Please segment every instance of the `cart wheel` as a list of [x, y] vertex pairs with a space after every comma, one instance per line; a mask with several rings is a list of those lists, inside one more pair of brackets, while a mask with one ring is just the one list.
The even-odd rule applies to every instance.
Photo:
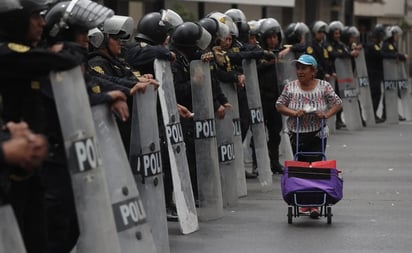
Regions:
[[326, 211], [327, 219], [327, 224], [331, 224], [332, 222], [332, 209], [331, 207], [327, 207], [327, 213]]
[[292, 224], [292, 207], [288, 207], [288, 215], [287, 213], [288, 219], [288, 224]]

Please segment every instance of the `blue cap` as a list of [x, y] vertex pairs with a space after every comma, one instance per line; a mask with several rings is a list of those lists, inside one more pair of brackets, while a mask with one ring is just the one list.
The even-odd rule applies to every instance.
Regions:
[[302, 54], [298, 59], [293, 61], [293, 63], [299, 62], [300, 63], [306, 65], [310, 65], [314, 67], [315, 68], [317, 68], [317, 63], [316, 59], [312, 56], [307, 54]]

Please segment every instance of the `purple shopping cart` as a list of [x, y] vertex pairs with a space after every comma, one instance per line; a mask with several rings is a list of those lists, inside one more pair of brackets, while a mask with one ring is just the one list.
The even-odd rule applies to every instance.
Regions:
[[[343, 195], [343, 181], [341, 175], [341, 171], [337, 169], [335, 160], [327, 160], [324, 149], [324, 122], [322, 122], [321, 132], [322, 140], [322, 152], [299, 152], [297, 147], [294, 160], [289, 161], [285, 161], [285, 168], [284, 173], [281, 178], [281, 188], [283, 198], [288, 205], [288, 223], [291, 224], [294, 217], [305, 216], [309, 214], [299, 213], [299, 208], [310, 207], [320, 207], [320, 217], [327, 217], [327, 224], [332, 224], [332, 206], [342, 199]], [[323, 160], [314, 162], [303, 162], [298, 160], [299, 155], [321, 155]], [[299, 143], [299, 133], [296, 133], [296, 143]], [[297, 119], [297, 127], [299, 124], [299, 119]]]

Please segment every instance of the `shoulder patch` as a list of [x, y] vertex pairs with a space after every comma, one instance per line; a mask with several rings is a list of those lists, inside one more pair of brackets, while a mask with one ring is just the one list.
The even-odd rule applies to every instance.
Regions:
[[391, 44], [388, 46], [389, 50], [394, 50], [394, 46]]
[[36, 81], [32, 81], [31, 84], [31, 88], [34, 90], [39, 90], [40, 88], [40, 82]]
[[93, 86], [91, 90], [92, 90], [93, 93], [101, 93], [101, 90], [99, 85], [94, 85], [96, 86]]
[[131, 72], [133, 73], [135, 77], [140, 77], [141, 75], [140, 71], [135, 71]]
[[310, 47], [307, 47], [306, 51], [308, 54], [312, 54], [314, 50], [313, 49], [313, 48], [309, 46]]
[[327, 48], [327, 51], [332, 52], [333, 51], [333, 47], [329, 45]]
[[376, 51], [380, 51], [380, 49], [381, 49], [379, 45], [375, 44], [374, 47], [374, 48]]
[[329, 59], [329, 54], [327, 50], [325, 49], [323, 49], [323, 55], [325, 59]]
[[232, 48], [233, 52], [237, 53], [241, 52], [240, 51], [239, 47], [234, 47]]
[[95, 66], [91, 68], [93, 69], [93, 70], [98, 73], [103, 74], [104, 74], [104, 71], [102, 67], [99, 66]]
[[30, 47], [25, 45], [14, 43], [8, 43], [8, 48], [12, 51], [20, 53], [24, 53], [30, 50]]

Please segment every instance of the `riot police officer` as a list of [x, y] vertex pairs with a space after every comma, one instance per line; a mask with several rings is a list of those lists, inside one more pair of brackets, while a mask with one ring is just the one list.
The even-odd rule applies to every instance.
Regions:
[[[281, 139], [280, 134], [282, 127], [282, 121], [281, 114], [277, 112], [274, 106], [274, 103], [280, 94], [280, 88], [278, 85], [278, 80], [276, 66], [276, 59], [261, 59], [257, 64], [260, 91], [265, 124], [268, 130], [269, 139], [268, 142], [268, 148], [272, 172], [282, 174], [283, 172], [283, 167], [279, 161], [279, 147]], [[276, 19], [268, 18], [262, 22], [259, 29], [260, 44], [264, 50], [278, 52], [283, 38], [282, 35], [282, 31], [280, 25]]]
[[[192, 98], [190, 72], [190, 61], [198, 58], [196, 53], [199, 49], [203, 50], [207, 48], [211, 40], [211, 35], [199, 24], [191, 22], [186, 22], [176, 27], [176, 28], [171, 37], [171, 49], [176, 55], [176, 60], [172, 65], [173, 78], [177, 102], [192, 111]], [[181, 117], [181, 124], [184, 135], [184, 139], [186, 146], [186, 152], [190, 173], [191, 180], [195, 199], [198, 197], [196, 163], [195, 142], [194, 129], [194, 122], [192, 118], [187, 118]]]
[[309, 29], [305, 23], [299, 22], [295, 22], [297, 23], [292, 23], [288, 25], [286, 29], [284, 31], [284, 43], [282, 51], [279, 53], [279, 57], [282, 58], [288, 53], [291, 52], [293, 53], [295, 58], [297, 59], [300, 55], [304, 53], [306, 49], [306, 45], [307, 39], [309, 33]]
[[326, 32], [328, 29], [328, 25], [324, 21], [318, 20], [313, 25], [311, 30], [313, 38], [311, 42], [306, 49], [306, 53], [311, 55], [317, 60], [318, 66], [318, 70], [316, 74], [316, 78], [323, 80], [329, 81], [331, 73], [330, 63], [329, 58], [329, 54], [325, 46], [325, 40]]
[[[23, 9], [1, 14], [0, 21], [1, 38], [0, 53], [1, 57], [0, 68], [0, 75], [2, 79], [1, 91], [3, 98], [3, 106], [4, 110], [3, 119], [7, 121], [16, 121], [25, 120], [34, 132], [42, 132], [45, 122], [43, 105], [40, 95], [39, 83], [33, 81], [36, 76], [47, 75], [51, 69], [62, 70], [71, 68], [79, 64], [83, 58], [83, 54], [71, 46], [61, 44], [49, 50], [37, 47], [41, 40], [45, 22], [40, 12], [47, 9], [46, 1], [30, 0], [20, 0]], [[11, 170], [10, 190], [8, 196], [13, 207], [22, 232], [24, 242], [28, 252], [44, 252], [46, 237], [44, 220], [44, 192], [41, 178], [38, 171], [28, 172], [17, 168]]]
[[[333, 74], [336, 77], [336, 71], [334, 62], [336, 58], [347, 58], [351, 57], [349, 52], [345, 46], [340, 40], [341, 34], [344, 28], [343, 24], [339, 21], [334, 21], [329, 24], [329, 30], [327, 36], [328, 43], [327, 44], [327, 48], [330, 58]], [[341, 111], [336, 114], [336, 130], [346, 126], [342, 120]], [[337, 83], [335, 86], [335, 91], [339, 96], [339, 86]]]
[[[176, 25], [183, 23], [183, 21], [179, 15], [171, 15], [170, 18], [162, 19], [162, 17], [167, 17], [167, 13], [163, 12], [169, 10], [162, 10], [162, 13], [158, 12], [153, 12], [145, 14], [139, 21], [137, 25], [137, 33], [135, 37], [136, 43], [127, 49], [125, 59], [128, 64], [132, 67], [133, 71], [138, 71], [141, 73], [145, 73], [154, 75], [154, 60], [159, 59], [169, 61], [176, 61], [176, 54], [170, 50], [166, 46], [168, 43], [168, 37], [170, 33]], [[168, 219], [175, 221], [177, 218], [177, 214], [175, 205], [173, 201], [173, 188], [171, 170], [169, 158], [165, 128], [159, 100], [158, 98], [157, 107], [157, 112], [162, 162], [162, 166], [164, 174], [164, 182], [165, 196]], [[189, 112], [185, 106], [178, 106], [178, 110], [184, 110], [186, 114]]]
[[[130, 17], [116, 15], [105, 21], [102, 29], [103, 39], [99, 44], [96, 40], [91, 39], [92, 45], [96, 48], [88, 55], [88, 65], [92, 73], [98, 77], [105, 78], [131, 89], [131, 91], [126, 95], [132, 95], [136, 92], [140, 91], [144, 91], [147, 85], [152, 84], [158, 87], [158, 84], [155, 80], [143, 77], [139, 76], [139, 72], [133, 72], [127, 63], [120, 59], [121, 51], [122, 48], [121, 41], [129, 39], [133, 30], [133, 26], [134, 20]], [[122, 139], [126, 152], [128, 153], [130, 146], [131, 118], [121, 118], [117, 120]], [[132, 109], [132, 97], [128, 96], [128, 108]]]
[[376, 123], [381, 123], [385, 121], [385, 114], [382, 115], [382, 118], [379, 118], [376, 114], [377, 109], [379, 105], [382, 93], [381, 92], [381, 83], [383, 80], [383, 62], [382, 45], [385, 34], [385, 29], [383, 25], [378, 24], [371, 30], [371, 42], [365, 46], [365, 57], [370, 85], [373, 108], [375, 113], [375, 119]]
[[[51, 148], [48, 158], [44, 166], [44, 180], [46, 184], [46, 206], [48, 237], [47, 252], [70, 252], [76, 244], [79, 234], [79, 229], [68, 163], [65, 151], [61, 127], [49, 78], [47, 77], [40, 80], [40, 86], [42, 98], [48, 123], [45, 129]], [[45, 35], [48, 44], [54, 45], [62, 42], [76, 48], [84, 54], [82, 61], [78, 65], [84, 64], [87, 55], [88, 39], [87, 34], [89, 30], [101, 24], [107, 17], [112, 15], [112, 10], [97, 4], [89, 6], [89, 9], [84, 9], [82, 13], [73, 12], [68, 8], [72, 2], [66, 1], [55, 4], [47, 13], [45, 17], [46, 22]], [[91, 103], [103, 103], [116, 100], [116, 96], [124, 95], [120, 92], [112, 96], [110, 94], [101, 92], [99, 84], [92, 80], [88, 80], [87, 76], [87, 72], [85, 72], [86, 85]], [[94, 20], [87, 17], [99, 6], [99, 14]]]

